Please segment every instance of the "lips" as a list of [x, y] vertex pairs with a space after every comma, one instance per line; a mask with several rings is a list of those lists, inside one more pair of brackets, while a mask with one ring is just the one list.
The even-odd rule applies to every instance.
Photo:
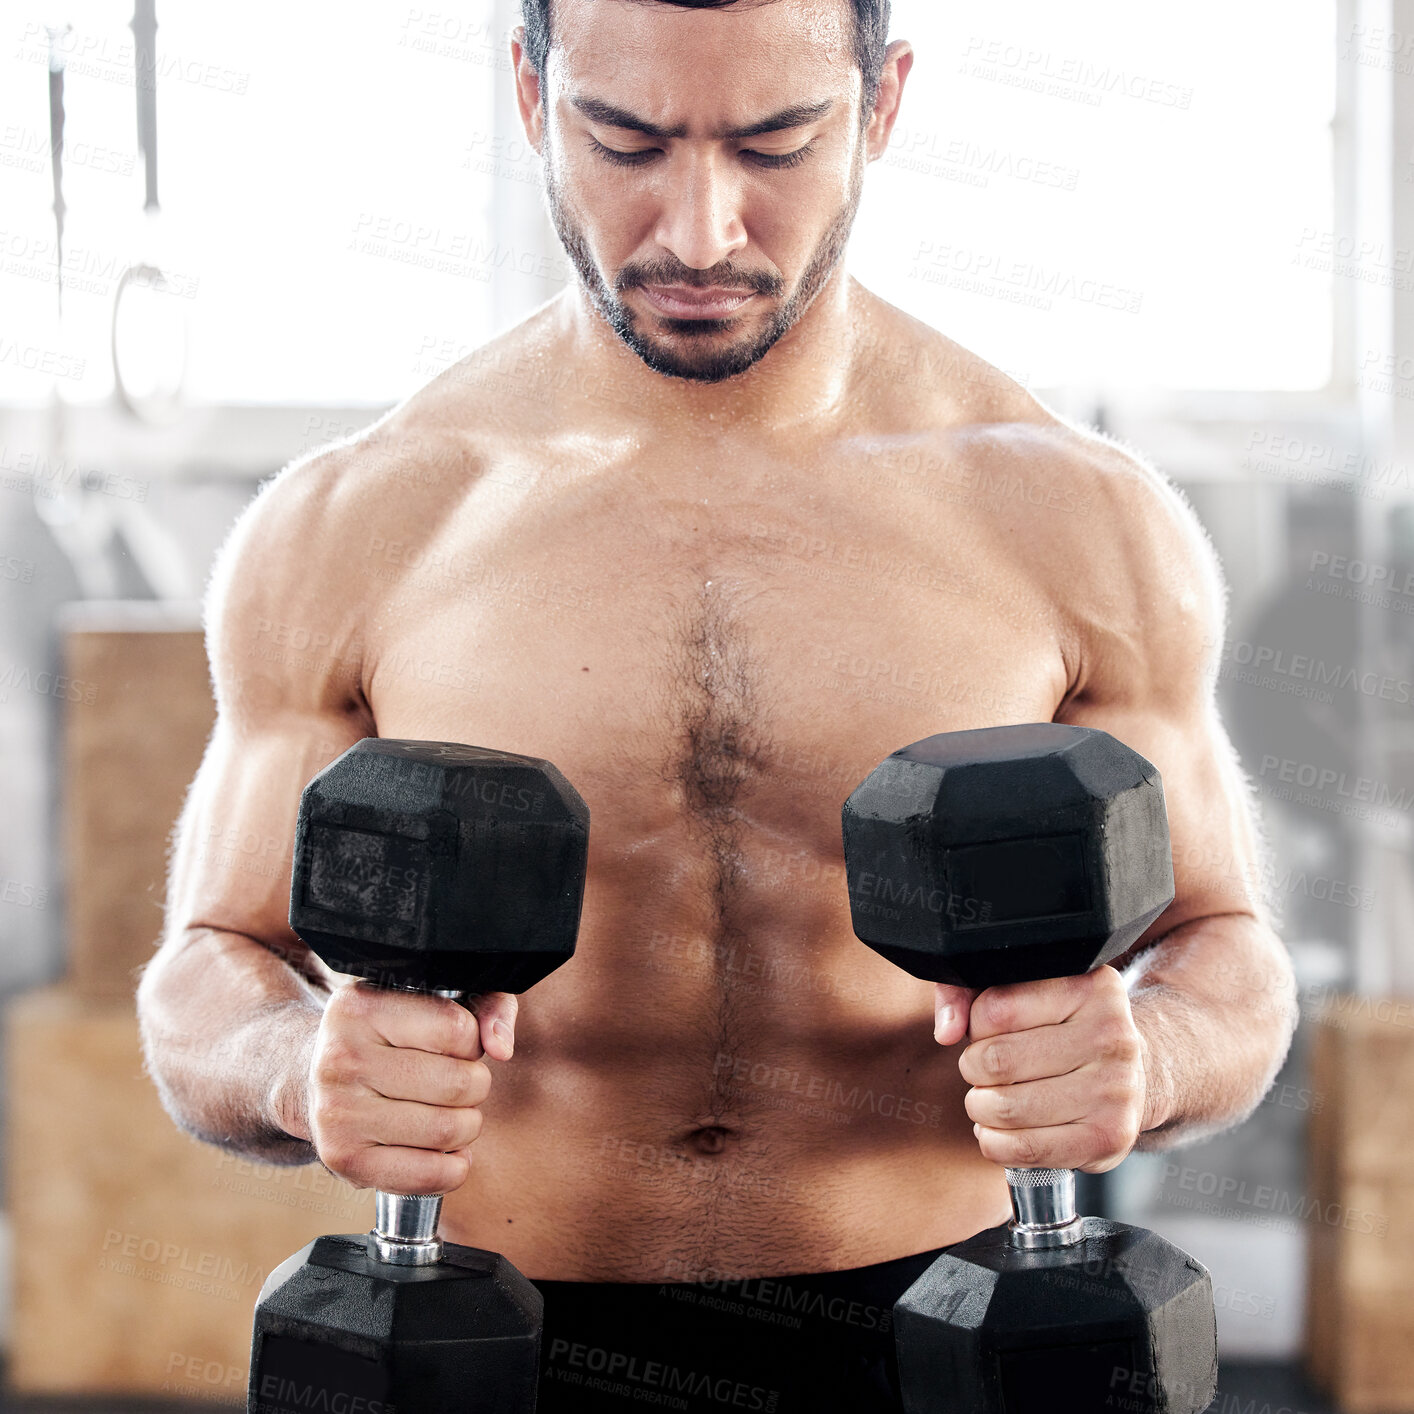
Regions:
[[652, 285], [642, 287], [646, 298], [662, 314], [676, 318], [720, 319], [729, 316], [754, 297], [754, 292], [722, 287], [701, 288], [697, 287]]

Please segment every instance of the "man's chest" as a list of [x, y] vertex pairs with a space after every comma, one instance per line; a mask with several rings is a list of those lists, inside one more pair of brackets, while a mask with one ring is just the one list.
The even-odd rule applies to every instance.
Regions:
[[425, 535], [374, 536], [367, 566], [380, 607], [367, 632], [366, 691], [382, 735], [464, 741], [549, 758], [629, 834], [652, 835], [682, 818], [799, 834], [807, 819], [833, 837], [840, 802], [884, 754], [932, 733], [1051, 717], [1067, 687], [1053, 607], [1026, 572], [1023, 548], [977, 511], [867, 497], [821, 483], [781, 495], [780, 483], [678, 476], [670, 494], [644, 476], [573, 485], [556, 495], [516, 499], [513, 487], [491, 485], [478, 504]]

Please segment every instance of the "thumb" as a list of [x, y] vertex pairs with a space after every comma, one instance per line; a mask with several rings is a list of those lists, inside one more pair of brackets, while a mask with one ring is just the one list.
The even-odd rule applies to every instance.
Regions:
[[935, 1040], [942, 1046], [957, 1045], [967, 1034], [970, 1016], [970, 1004], [977, 994], [975, 990], [940, 983], [935, 985]]
[[514, 1034], [519, 999], [513, 994], [501, 992], [489, 992], [475, 997], [468, 1005], [478, 1019], [482, 1048], [493, 1059], [504, 1061], [511, 1059], [514, 1047]]

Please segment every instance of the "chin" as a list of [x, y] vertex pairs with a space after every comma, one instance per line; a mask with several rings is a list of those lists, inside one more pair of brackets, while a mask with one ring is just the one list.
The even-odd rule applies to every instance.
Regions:
[[643, 360], [654, 371], [664, 375], [702, 383], [719, 383], [741, 375], [757, 363], [763, 354], [751, 349], [735, 351], [730, 349], [716, 351], [711, 355], [698, 360], [683, 357], [679, 350], [653, 348], [639, 353]]

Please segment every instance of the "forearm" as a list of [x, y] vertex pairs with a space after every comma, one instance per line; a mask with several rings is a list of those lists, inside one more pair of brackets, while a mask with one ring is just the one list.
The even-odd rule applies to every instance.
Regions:
[[1286, 1055], [1297, 1018], [1295, 983], [1286, 951], [1271, 929], [1251, 915], [1234, 914], [1200, 919], [1176, 929], [1138, 957], [1126, 972], [1133, 1016], [1144, 1042], [1147, 1089], [1145, 1113], [1137, 1149], [1159, 1150], [1192, 1141], [1240, 1122], [1259, 1104]]
[[294, 1165], [315, 1161], [303, 1109], [309, 1061], [327, 993], [286, 960], [247, 936], [205, 929], [164, 948], [146, 968], [138, 993], [138, 1010], [147, 1067], [169, 1114], [180, 1127], [199, 1139], [265, 1162]]

